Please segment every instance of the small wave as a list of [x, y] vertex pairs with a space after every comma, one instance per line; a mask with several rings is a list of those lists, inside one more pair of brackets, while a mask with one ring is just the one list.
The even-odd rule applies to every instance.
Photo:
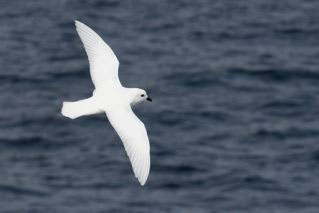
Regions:
[[315, 72], [306, 70], [290, 70], [280, 69], [282, 70], [276, 69], [258, 69], [254, 70], [246, 69], [238, 69], [234, 68], [236, 69], [230, 69], [228, 72], [233, 75], [240, 75], [246, 77], [250, 77], [257, 78], [263, 80], [278, 82], [278, 81], [301, 80], [301, 79], [310, 80], [319, 79], [319, 72]]
[[21, 195], [36, 196], [47, 196], [50, 194], [47, 191], [31, 188], [24, 187], [20, 186], [0, 184], [0, 190], [1, 194], [4, 193], [9, 193]]

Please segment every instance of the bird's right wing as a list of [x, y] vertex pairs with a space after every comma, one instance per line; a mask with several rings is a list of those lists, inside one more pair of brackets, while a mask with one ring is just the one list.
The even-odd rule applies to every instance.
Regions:
[[106, 112], [108, 118], [111, 124], [116, 131], [120, 137], [124, 145], [126, 151], [131, 162], [133, 170], [141, 185], [144, 185], [148, 177], [150, 168], [150, 147], [147, 132], [143, 123], [139, 120], [130, 107], [123, 109], [118, 109]]
[[116, 84], [120, 84], [118, 76], [118, 72], [119, 62], [112, 50], [103, 40], [99, 35], [86, 25], [78, 21], [75, 21], [76, 29], [80, 37], [83, 44], [88, 57], [89, 62], [90, 66], [90, 72], [93, 83], [96, 88], [102, 86], [106, 84], [110, 85]]

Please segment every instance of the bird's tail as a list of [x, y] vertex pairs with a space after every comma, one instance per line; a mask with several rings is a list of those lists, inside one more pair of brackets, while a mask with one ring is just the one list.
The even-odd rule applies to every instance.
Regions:
[[98, 109], [93, 98], [90, 98], [86, 99], [73, 102], [63, 102], [63, 105], [61, 111], [62, 115], [63, 115], [72, 119], [75, 119], [81, 116], [94, 114], [101, 113], [102, 111]]

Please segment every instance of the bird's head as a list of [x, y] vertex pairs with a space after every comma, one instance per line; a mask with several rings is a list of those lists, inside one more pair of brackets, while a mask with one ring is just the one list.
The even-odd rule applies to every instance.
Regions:
[[134, 88], [133, 91], [133, 99], [132, 104], [134, 105], [138, 103], [140, 103], [144, 101], [152, 101], [151, 97], [147, 95], [146, 91], [142, 89]]

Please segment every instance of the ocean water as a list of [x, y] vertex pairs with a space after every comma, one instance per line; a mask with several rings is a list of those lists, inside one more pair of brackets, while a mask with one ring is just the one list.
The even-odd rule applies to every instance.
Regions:
[[[214, 1], [206, 0], [190, 1], [150, 1], [58, 0], [54, 1], [18, 0], [7, 1], [1, 0], [0, 6], [0, 213], [124, 213], [319, 213], [319, 2], [315, 0], [267, 1]], [[82, 21], [98, 32], [110, 45], [120, 60], [120, 78], [124, 86], [145, 88], [152, 97], [154, 102], [140, 104], [134, 110], [147, 127], [151, 145], [151, 171], [147, 184], [142, 188], [135, 178], [121, 142], [103, 115], [84, 117], [74, 120], [67, 119], [60, 114], [62, 100], [76, 100], [89, 97], [93, 89], [86, 55], [73, 23], [75, 19]]]

